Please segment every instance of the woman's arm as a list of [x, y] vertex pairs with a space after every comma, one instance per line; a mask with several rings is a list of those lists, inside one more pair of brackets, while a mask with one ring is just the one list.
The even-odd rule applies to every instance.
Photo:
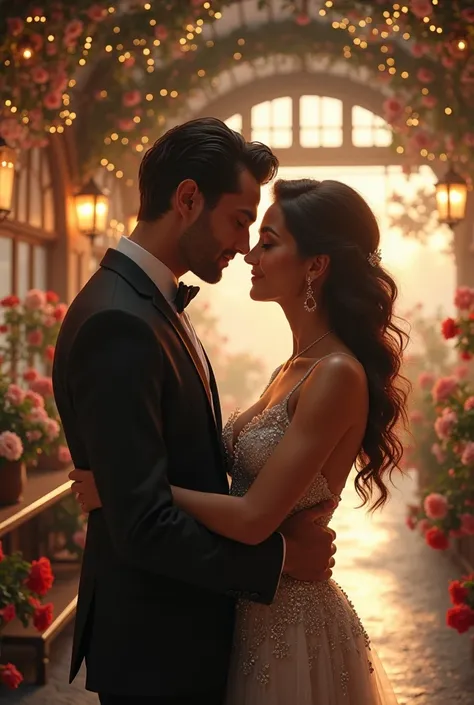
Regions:
[[254, 545], [263, 541], [278, 528], [321, 470], [335, 448], [360, 415], [360, 410], [367, 396], [365, 375], [358, 364], [346, 357], [331, 357], [321, 363], [318, 369], [319, 373], [311, 376], [302, 388], [294, 416], [287, 432], [243, 498], [195, 491], [172, 486], [173, 501], [212, 531], [239, 542]]

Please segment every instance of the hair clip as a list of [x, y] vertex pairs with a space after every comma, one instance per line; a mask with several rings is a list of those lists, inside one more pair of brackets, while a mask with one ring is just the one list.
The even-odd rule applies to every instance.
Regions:
[[381, 251], [379, 248], [368, 255], [367, 258], [368, 263], [373, 267], [374, 267], [380, 264], [382, 258]]

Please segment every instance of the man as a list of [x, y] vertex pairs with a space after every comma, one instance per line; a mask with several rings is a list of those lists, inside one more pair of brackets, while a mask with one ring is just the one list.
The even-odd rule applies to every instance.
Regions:
[[123, 239], [116, 250], [108, 250], [100, 267], [70, 307], [57, 343], [53, 374], [55, 396], [75, 467], [92, 469], [103, 507], [90, 514], [80, 585], [71, 671], [73, 680], [85, 656], [88, 689], [99, 693], [102, 705], [218, 705], [223, 699], [233, 627], [234, 601], [239, 597], [270, 604], [283, 570], [298, 579], [313, 580], [329, 577], [333, 534], [317, 526], [308, 532], [308, 519], [295, 519], [283, 535], [275, 534], [259, 546], [248, 547], [214, 535], [173, 505], [170, 484], [211, 492], [228, 492], [221, 436], [221, 419], [217, 391], [212, 369], [183, 307], [195, 292], [177, 283], [180, 276], [190, 270], [206, 282], [217, 283], [231, 258], [249, 250], [249, 227], [256, 217], [261, 185], [274, 177], [278, 161], [266, 146], [248, 143], [218, 120], [207, 118], [186, 123], [168, 132], [146, 153], [140, 169], [140, 208], [137, 227], [130, 240]]

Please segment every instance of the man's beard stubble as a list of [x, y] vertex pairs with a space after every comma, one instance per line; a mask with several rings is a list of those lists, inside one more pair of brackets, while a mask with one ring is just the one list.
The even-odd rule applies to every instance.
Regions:
[[211, 284], [218, 283], [222, 277], [222, 269], [219, 265], [219, 261], [222, 255], [219, 243], [214, 236], [212, 231], [211, 220], [209, 211], [205, 209], [198, 218], [196, 222], [183, 233], [179, 242], [180, 251], [187, 264], [190, 271], [202, 280]]

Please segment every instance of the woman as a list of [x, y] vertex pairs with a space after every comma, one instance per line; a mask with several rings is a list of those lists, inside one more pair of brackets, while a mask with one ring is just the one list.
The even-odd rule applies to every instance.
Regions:
[[[357, 469], [356, 488], [365, 505], [371, 500], [373, 509], [383, 506], [388, 496], [386, 478], [397, 465], [403, 452], [396, 428], [405, 417], [406, 396], [399, 373], [405, 337], [393, 320], [393, 307], [398, 292], [395, 283], [380, 265], [378, 224], [368, 205], [352, 188], [335, 181], [277, 181], [273, 201], [261, 224], [259, 241], [245, 259], [252, 267], [252, 299], [279, 302], [286, 316], [293, 336], [293, 356], [275, 372], [259, 400], [249, 410], [232, 414], [223, 433], [232, 481], [231, 496], [207, 494], [173, 487], [174, 501], [212, 531], [249, 545], [261, 542], [295, 512], [327, 499], [339, 499], [354, 463]], [[341, 589], [331, 580], [318, 584], [298, 582], [283, 574], [274, 603], [270, 607], [241, 600], [238, 604], [235, 641], [225, 705], [393, 705], [396, 701], [356, 613]], [[85, 499], [89, 508], [95, 499]], [[332, 514], [323, 519], [327, 526]]]

